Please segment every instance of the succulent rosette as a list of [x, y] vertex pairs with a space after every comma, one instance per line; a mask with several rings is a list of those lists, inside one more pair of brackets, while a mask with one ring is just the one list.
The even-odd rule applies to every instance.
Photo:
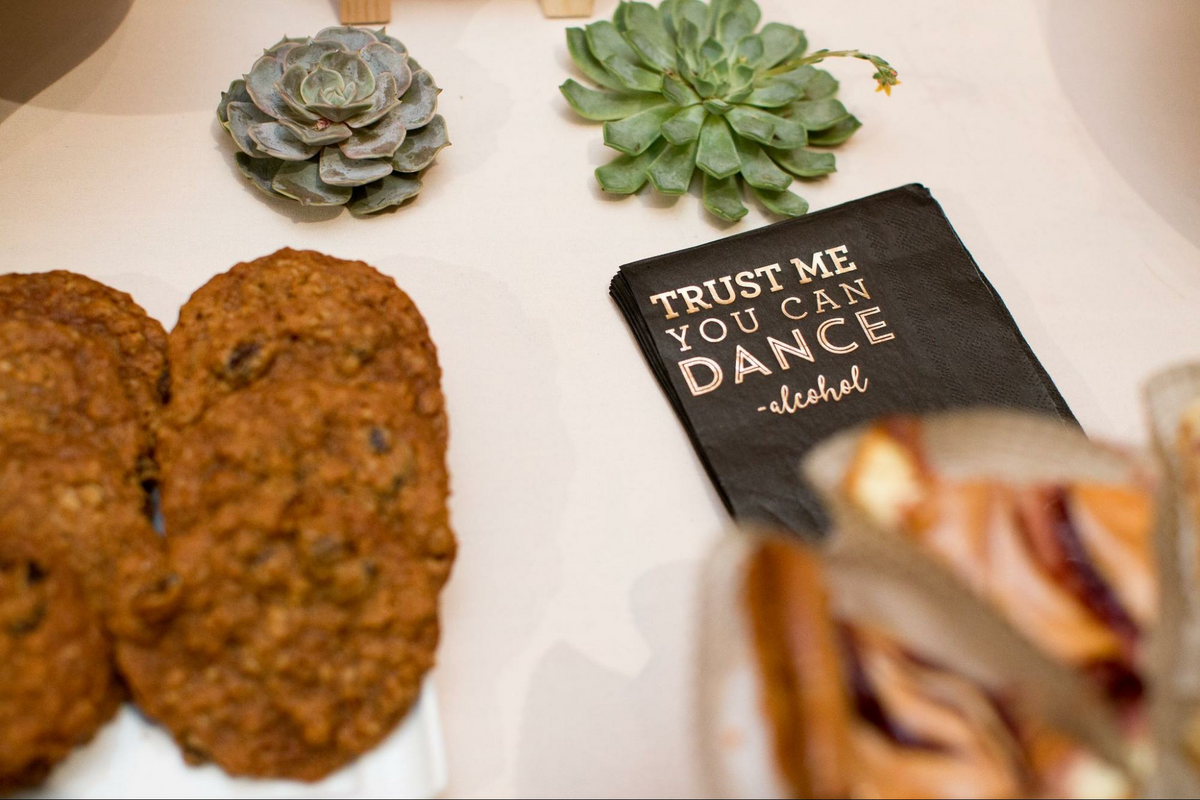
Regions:
[[600, 88], [591, 88], [569, 79], [560, 88], [570, 105], [583, 118], [604, 123], [604, 143], [622, 154], [596, 171], [597, 182], [607, 193], [632, 194], [649, 182], [664, 195], [687, 193], [696, 171], [702, 175], [704, 206], [723, 220], [735, 221], [746, 214], [739, 177], [769, 212], [787, 216], [806, 214], [808, 202], [788, 190], [795, 178], [815, 178], [835, 171], [835, 155], [809, 146], [830, 147], [846, 141], [862, 124], [836, 98], [838, 81], [813, 65], [831, 57], [853, 57], [871, 62], [878, 89], [888, 93], [898, 83], [896, 71], [881, 58], [855, 50], [837, 51], [821, 50], [808, 54], [804, 32], [788, 24], [770, 23], [758, 29], [762, 14], [754, 0], [665, 0], [657, 7], [644, 2], [621, 2], [611, 20], [567, 30], [568, 49], [579, 71]]
[[242, 172], [258, 189], [273, 196], [289, 198], [308, 206], [348, 206], [355, 214], [369, 214], [401, 204], [421, 191], [420, 173], [434, 161], [438, 152], [449, 144], [445, 122], [435, 111], [440, 91], [429, 72], [419, 66], [401, 42], [385, 32], [353, 27], [330, 27], [311, 38], [284, 38], [265, 52], [242, 79], [234, 80], [221, 98], [216, 114], [239, 149], [235, 159]]

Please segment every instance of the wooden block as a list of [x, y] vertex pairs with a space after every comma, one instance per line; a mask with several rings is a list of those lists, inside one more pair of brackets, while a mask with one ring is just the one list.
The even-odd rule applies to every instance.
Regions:
[[594, 0], [541, 0], [541, 4], [544, 15], [548, 17], [587, 17], [592, 15], [594, 6]]
[[340, 20], [343, 24], [352, 25], [388, 23], [391, 18], [391, 0], [340, 0]]

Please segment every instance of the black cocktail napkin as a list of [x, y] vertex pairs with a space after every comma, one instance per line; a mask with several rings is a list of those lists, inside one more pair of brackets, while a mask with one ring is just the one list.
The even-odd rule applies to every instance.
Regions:
[[1068, 406], [1032, 352], [1003, 303], [963, 245], [942, 210], [925, 187], [913, 184], [694, 248], [624, 265], [609, 287], [727, 507], [735, 517], [763, 520], [799, 531], [823, 529], [825, 520], [815, 497], [798, 477], [799, 460], [812, 445], [839, 429], [885, 414], [988, 405], [1038, 410], [1074, 421]]

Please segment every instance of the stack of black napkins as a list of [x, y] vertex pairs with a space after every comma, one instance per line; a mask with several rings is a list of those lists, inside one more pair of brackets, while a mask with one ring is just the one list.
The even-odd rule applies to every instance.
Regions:
[[913, 184], [716, 242], [622, 266], [610, 289], [726, 505], [735, 517], [769, 521], [797, 531], [820, 530], [825, 521], [816, 499], [799, 479], [798, 465], [806, 450], [838, 429], [890, 413], [927, 411], [984, 404], [1038, 410], [1073, 421], [1069, 408], [1030, 349], [1007, 310], [926, 188]]

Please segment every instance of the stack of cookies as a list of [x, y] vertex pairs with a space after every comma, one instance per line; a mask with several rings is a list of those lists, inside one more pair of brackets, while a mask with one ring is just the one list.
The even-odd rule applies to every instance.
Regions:
[[68, 272], [0, 276], [0, 521], [0, 790], [38, 781], [77, 744], [86, 741], [116, 709], [122, 696], [112, 657], [114, 639], [147, 640], [178, 602], [179, 584], [166, 566], [160, 540], [148, 522], [145, 482], [154, 480], [154, 434], [166, 384], [166, 335], [128, 295]]
[[438, 597], [453, 560], [456, 544], [447, 519], [446, 424], [435, 348], [417, 308], [395, 283], [361, 262], [345, 262], [315, 253], [285, 250], [218, 275], [189, 299], [169, 340], [171, 398], [158, 437], [158, 466], [169, 563], [182, 583], [180, 606], [153, 639], [122, 640], [117, 658], [139, 707], [172, 732], [190, 761], [213, 761], [232, 774], [316, 780], [383, 740], [414, 702], [438, 641]]

